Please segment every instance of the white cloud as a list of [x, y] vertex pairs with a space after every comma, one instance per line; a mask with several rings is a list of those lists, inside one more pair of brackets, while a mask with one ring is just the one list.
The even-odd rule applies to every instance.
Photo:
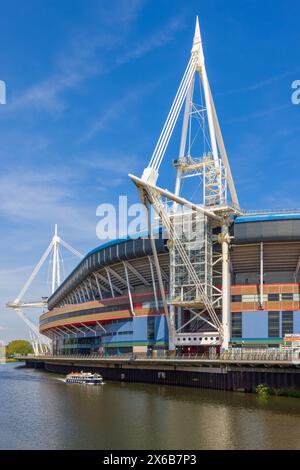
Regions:
[[173, 40], [176, 33], [182, 29], [184, 25], [180, 17], [174, 17], [159, 31], [155, 33], [143, 42], [134, 47], [126, 53], [121, 56], [117, 59], [117, 64], [123, 64], [128, 62], [131, 60], [140, 58], [154, 49], [161, 47], [167, 44]]
[[[88, 34], [80, 32], [73, 36], [70, 42], [63, 49], [55, 59], [53, 72], [41, 82], [34, 84], [13, 100], [8, 108], [9, 111], [14, 111], [26, 107], [30, 107], [51, 112], [59, 112], [64, 110], [66, 105], [61, 95], [66, 91], [78, 86], [87, 79], [95, 75], [107, 72], [107, 65], [104, 66], [105, 53], [121, 45], [127, 30], [118, 29], [119, 34], [115, 34], [111, 29], [112, 23], [117, 29], [121, 25], [128, 27], [135, 19], [143, 3], [142, 1], [136, 0], [127, 0], [119, 3], [118, 8], [114, 6], [108, 5], [111, 11], [109, 24], [104, 29], [102, 24], [96, 32], [89, 31]], [[107, 8], [105, 17], [107, 17]]]
[[124, 113], [128, 113], [129, 106], [141, 99], [145, 95], [152, 92], [157, 86], [159, 82], [152, 82], [136, 89], [136, 88], [131, 91], [112, 103], [104, 113], [96, 120], [90, 125], [90, 129], [85, 133], [81, 139], [81, 141], [85, 141], [89, 140], [95, 136], [96, 134], [104, 129], [117, 118], [120, 118]]
[[91, 239], [95, 231], [94, 227], [95, 221], [86, 214], [92, 214], [92, 210], [81, 203], [77, 193], [84, 190], [80, 185], [80, 179], [76, 180], [76, 174], [69, 171], [67, 168], [57, 168], [56, 173], [52, 170], [44, 170], [33, 172], [20, 169], [10, 173], [5, 174], [0, 177], [0, 214], [4, 217], [20, 226], [26, 222], [35, 223], [37, 228], [44, 226], [52, 226], [57, 223], [76, 239], [85, 238]]
[[[31, 86], [12, 101], [7, 110], [13, 112], [21, 108], [28, 107], [53, 113], [63, 112], [67, 105], [62, 96], [65, 91], [81, 86], [83, 82], [91, 77], [109, 73], [119, 66], [128, 62], [142, 57], [154, 49], [161, 47], [172, 41], [177, 31], [181, 30], [184, 26], [181, 17], [174, 17], [160, 30], [136, 46], [120, 54], [116, 53], [111, 62], [111, 51], [118, 50], [122, 47], [127, 31], [119, 30], [117, 35], [109, 31], [87, 36], [81, 35], [73, 37], [71, 46], [66, 46], [62, 53], [56, 59], [53, 72], [44, 80]], [[128, 27], [134, 20], [143, 2], [131, 1], [124, 13], [113, 18], [116, 27], [121, 23], [125, 23]]]
[[251, 113], [228, 120], [227, 123], [247, 122], [254, 119], [258, 119], [260, 118], [278, 113], [286, 109], [291, 108], [292, 104], [285, 104], [279, 106], [268, 108]]
[[241, 93], [246, 93], [254, 91], [258, 91], [256, 90], [266, 87], [291, 75], [299, 72], [299, 67], [298, 69], [290, 70], [277, 75], [272, 76], [265, 79], [248, 85], [240, 88], [238, 88], [227, 90], [222, 91], [215, 94], [217, 96], [224, 96]]
[[101, 157], [96, 155], [85, 160], [85, 164], [92, 168], [105, 171], [110, 173], [113, 172], [118, 175], [127, 175], [130, 168], [135, 168], [138, 162], [138, 157], [134, 156], [130, 156], [122, 155], [117, 153], [111, 154], [107, 154], [106, 158]]

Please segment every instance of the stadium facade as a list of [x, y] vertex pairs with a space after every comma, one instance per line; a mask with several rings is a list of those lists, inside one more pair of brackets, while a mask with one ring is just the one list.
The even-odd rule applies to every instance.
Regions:
[[[40, 331], [52, 339], [55, 354], [88, 354], [99, 353], [118, 354], [130, 352], [152, 352], [168, 348], [168, 327], [162, 303], [150, 240], [146, 238], [111, 241], [95, 249], [88, 254], [48, 300], [48, 311], [40, 317]], [[238, 216], [232, 221], [231, 228], [232, 241], [230, 248], [231, 270], [231, 346], [279, 347], [286, 334], [300, 333], [300, 213], [274, 213]], [[178, 306], [175, 316], [176, 326], [187, 324], [176, 337], [176, 348], [184, 352], [204, 351], [207, 344], [211, 344], [211, 338], [206, 336], [207, 325], [196, 320], [187, 323], [191, 317], [190, 311]], [[170, 264], [168, 242], [162, 238], [157, 238], [155, 242], [166, 291], [169, 291], [169, 269]]]
[[[150, 161], [140, 178], [130, 174], [151, 222], [150, 209], [154, 209], [162, 229], [157, 237], [153, 237], [151, 226], [148, 222], [148, 237], [138, 237], [112, 241], [91, 251], [48, 299], [48, 310], [40, 318], [40, 332], [52, 339], [53, 352], [59, 354], [93, 354], [152, 353], [168, 349], [191, 353], [205, 351], [209, 348], [226, 350], [232, 346], [278, 347], [287, 335], [300, 333], [300, 300], [299, 296], [300, 248], [300, 212], [256, 213], [250, 214], [240, 209], [239, 203], [207, 75], [199, 25], [197, 19], [190, 59], [164, 126]], [[159, 171], [169, 142], [182, 108], [184, 108], [182, 128], [178, 158], [172, 162], [176, 175], [174, 193], [158, 186]], [[186, 197], [183, 192], [194, 184], [198, 192], [196, 202]], [[200, 146], [195, 146], [194, 142], [199, 135], [203, 138]], [[194, 95], [196, 90], [200, 91], [198, 98]]]

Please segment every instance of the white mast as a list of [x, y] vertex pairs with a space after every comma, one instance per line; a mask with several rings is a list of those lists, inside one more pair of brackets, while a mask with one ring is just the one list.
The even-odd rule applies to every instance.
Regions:
[[[50, 350], [51, 342], [48, 338], [40, 334], [37, 326], [30, 320], [26, 316], [23, 311], [24, 308], [38, 308], [40, 309], [46, 307], [47, 303], [47, 297], [37, 301], [23, 301], [24, 297], [40, 270], [52, 253], [52, 271], [51, 294], [61, 285], [61, 277], [60, 266], [62, 262], [62, 258], [60, 254], [59, 247], [60, 245], [79, 258], [82, 259], [83, 255], [62, 239], [59, 237], [58, 232], [57, 224], [55, 224], [54, 234], [50, 243], [38, 262], [16, 298], [13, 302], [7, 303], [7, 307], [15, 310], [18, 315], [29, 327], [33, 335], [33, 338], [37, 338], [40, 346], [40, 351]], [[34, 346], [35, 352], [37, 349], [36, 342]]]
[[[163, 160], [168, 144], [179, 116], [180, 111], [185, 100], [186, 101], [180, 148], [179, 159], [184, 157], [184, 153], [186, 146], [188, 123], [188, 119], [191, 109], [195, 77], [198, 73], [203, 88], [205, 101], [205, 108], [208, 124], [210, 141], [213, 159], [217, 170], [220, 164], [219, 153], [226, 172], [226, 178], [229, 188], [232, 202], [235, 207], [239, 207], [237, 195], [228, 160], [227, 155], [218, 120], [207, 74], [205, 63], [202, 40], [200, 30], [199, 21], [197, 16], [193, 42], [190, 59], [169, 113], [148, 166], [144, 171], [142, 176], [142, 180], [151, 184], [156, 184], [159, 174], [159, 169]], [[181, 169], [178, 169], [175, 187], [175, 195], [179, 194], [180, 183], [178, 180], [181, 174]]]
[[[213, 100], [206, 69], [201, 34], [197, 16], [190, 59], [149, 163], [141, 178], [129, 175], [137, 186], [142, 199], [147, 208], [152, 205], [170, 236], [170, 286], [169, 315], [167, 321], [169, 328], [169, 336], [177, 341], [185, 326], [179, 320], [180, 327], [175, 332], [175, 326], [170, 322], [174, 309], [180, 312], [182, 307], [188, 310], [194, 315], [187, 323], [204, 321], [216, 331], [206, 336], [211, 336], [211, 345], [220, 344], [227, 350], [230, 339], [230, 269], [229, 246], [230, 240], [228, 228], [230, 214], [241, 213], [228, 159]], [[176, 171], [175, 189], [173, 194], [157, 185], [160, 167], [184, 102], [185, 104], [178, 160], [174, 164]], [[187, 155], [187, 141], [191, 132], [191, 119], [195, 114], [203, 128], [203, 139], [208, 140], [211, 152], [192, 158], [189, 147]], [[203, 183], [203, 204], [195, 204], [181, 196], [181, 180], [194, 177], [201, 178]], [[204, 97], [204, 103], [200, 109], [193, 102], [196, 76], [202, 86]], [[196, 226], [197, 240], [189, 236], [181, 237], [178, 230], [187, 225]], [[222, 252], [213, 249], [214, 238], [213, 231], [217, 226], [220, 231], [219, 242]], [[215, 273], [217, 263], [222, 271], [222, 291], [217, 287], [216, 276], [221, 273]], [[231, 195], [231, 205], [227, 201], [227, 184]], [[208, 128], [208, 136], [205, 135], [205, 122]], [[156, 270], [160, 269], [156, 262]], [[174, 349], [174, 344], [169, 347]]]

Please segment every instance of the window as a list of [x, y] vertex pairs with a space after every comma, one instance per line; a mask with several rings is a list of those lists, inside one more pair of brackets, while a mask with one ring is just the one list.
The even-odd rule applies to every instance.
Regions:
[[232, 315], [232, 325], [231, 323], [232, 331], [232, 337], [235, 338], [241, 338], [242, 336], [242, 312], [233, 312]]
[[280, 337], [280, 312], [276, 311], [274, 312], [268, 312], [268, 337], [271, 338], [276, 338]]
[[282, 293], [282, 298], [283, 302], [285, 300], [293, 300], [293, 293]]
[[293, 317], [294, 312], [292, 311], [286, 311], [282, 312], [282, 336], [283, 338], [285, 334], [292, 334], [293, 332]]
[[273, 294], [268, 294], [268, 301], [279, 301], [279, 294], [275, 293], [271, 293]]
[[242, 295], [232, 295], [232, 302], [242, 302]]
[[155, 338], [155, 317], [153, 316], [148, 316], [147, 319], [147, 339], [151, 341], [152, 339], [152, 342]]
[[257, 294], [245, 294], [247, 295], [242, 295], [242, 302], [258, 302], [259, 298]]

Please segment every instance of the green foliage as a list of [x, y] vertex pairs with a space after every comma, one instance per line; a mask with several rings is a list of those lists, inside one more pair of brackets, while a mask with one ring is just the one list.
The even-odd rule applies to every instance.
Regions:
[[283, 388], [279, 388], [281, 389], [273, 389], [274, 395], [278, 396], [282, 396], [291, 397], [300, 398], [300, 390]]
[[14, 340], [9, 343], [6, 347], [6, 357], [9, 357], [14, 355], [15, 354], [22, 354], [24, 355], [33, 353], [33, 350], [31, 345], [28, 341], [24, 340]]
[[300, 398], [300, 390], [294, 389], [285, 388], [281, 388], [277, 389], [278, 388], [272, 388], [265, 384], [259, 384], [256, 388], [256, 392], [259, 396], [263, 397], [267, 397], [271, 395], [280, 396], [291, 397]]
[[260, 396], [266, 397], [272, 394], [272, 388], [265, 384], [259, 384], [256, 388], [256, 393]]

